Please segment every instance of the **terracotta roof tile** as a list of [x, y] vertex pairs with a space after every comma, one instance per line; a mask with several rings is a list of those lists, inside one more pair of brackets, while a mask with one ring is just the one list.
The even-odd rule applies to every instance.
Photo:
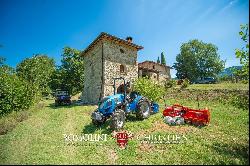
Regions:
[[145, 61], [140, 63], [138, 63], [138, 67], [139, 66], [143, 64], [149, 62], [147, 63], [152, 63], [157, 65], [164, 66], [171, 69], [173, 68], [167, 65], [162, 64], [152, 61], [147, 61], [149, 60]]
[[83, 55], [85, 54], [98, 43], [98, 41], [102, 40], [104, 38], [119, 42], [132, 47], [136, 48], [138, 50], [143, 49], [143, 47], [135, 44], [133, 43], [128, 42], [128, 41], [117, 37], [104, 32], [102, 32], [85, 50], [81, 53], [81, 56], [85, 56]]
[[161, 72], [160, 71], [155, 69], [147, 68], [146, 67], [138, 66], [138, 69], [141, 70], [145, 70], [157, 73]]

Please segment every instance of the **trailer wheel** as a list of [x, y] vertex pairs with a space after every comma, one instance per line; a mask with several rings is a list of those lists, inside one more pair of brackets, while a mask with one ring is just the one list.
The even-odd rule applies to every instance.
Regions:
[[115, 130], [117, 130], [122, 129], [125, 123], [125, 112], [121, 109], [117, 109], [112, 116], [111, 123], [110, 127]]
[[136, 115], [138, 119], [145, 119], [149, 117], [150, 116], [151, 108], [149, 101], [145, 98], [143, 98], [138, 102], [137, 106], [137, 110]]

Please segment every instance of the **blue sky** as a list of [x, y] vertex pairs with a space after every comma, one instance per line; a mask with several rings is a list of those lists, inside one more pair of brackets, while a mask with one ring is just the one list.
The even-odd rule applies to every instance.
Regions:
[[[0, 50], [0, 54], [7, 59], [6, 63], [14, 67], [21, 61], [26, 58], [38, 53], [45, 54], [54, 58], [59, 65], [63, 46], [69, 46], [78, 49], [83, 50], [98, 36], [100, 32], [106, 32], [121, 38], [129, 36], [133, 36], [133, 42], [144, 47], [138, 54], [138, 63], [147, 60], [151, 60], [156, 61], [161, 52], [165, 52], [166, 60], [168, 65], [173, 65], [176, 56], [180, 51], [181, 44], [192, 39], [198, 39], [204, 42], [215, 44], [218, 48], [221, 59], [227, 60], [226, 67], [235, 65], [239, 65], [239, 60], [234, 57], [235, 49], [243, 47], [243, 43], [238, 34], [240, 28], [240, 24], [248, 23], [249, 17], [249, 0], [87, 0], [4, 0], [0, 0], [0, 44], [4, 46]], [[175, 77], [175, 71], [171, 70], [172, 77]]]

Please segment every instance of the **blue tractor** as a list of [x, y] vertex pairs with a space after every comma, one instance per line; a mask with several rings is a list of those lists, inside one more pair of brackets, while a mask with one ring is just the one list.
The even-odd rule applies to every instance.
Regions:
[[[132, 92], [129, 94], [127, 94], [127, 87], [131, 85], [128, 81], [126, 84], [124, 77], [119, 77], [121, 78], [114, 78], [114, 95], [104, 97], [103, 99], [99, 101], [97, 110], [94, 111], [91, 116], [93, 124], [98, 126], [102, 124], [109, 118], [111, 118], [111, 122], [110, 127], [115, 130], [119, 130], [119, 129], [123, 128], [127, 114], [131, 113], [135, 113], [138, 119], [144, 119], [149, 118], [150, 114], [157, 113], [159, 110], [159, 106], [157, 103], [153, 103], [147, 99], [147, 98], [140, 95], [136, 92]], [[123, 80], [123, 93], [120, 93], [116, 94], [116, 80]]]

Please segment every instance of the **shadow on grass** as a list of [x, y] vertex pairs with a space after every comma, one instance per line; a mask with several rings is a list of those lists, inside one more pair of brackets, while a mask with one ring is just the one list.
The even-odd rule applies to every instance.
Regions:
[[91, 123], [87, 125], [85, 125], [82, 131], [83, 134], [89, 134], [93, 133], [98, 130], [101, 130], [101, 133], [104, 134], [111, 134], [112, 132], [112, 131], [109, 126], [110, 126], [110, 121], [106, 121], [106, 122], [99, 126], [97, 126]]
[[126, 121], [131, 121], [129, 122], [138, 121], [143, 121], [143, 120], [138, 118], [133, 114], [128, 114], [126, 117]]
[[[211, 145], [206, 145], [208, 146], [214, 150], [218, 153], [222, 155], [228, 156], [228, 157], [232, 158], [239, 159], [245, 164], [249, 165], [249, 145], [244, 145], [236, 143], [228, 144], [220, 142], [221, 143], [216, 142]], [[239, 163], [225, 163], [224, 161], [220, 161], [219, 165], [220, 164], [241, 164]]]
[[[91, 123], [87, 125], [85, 125], [82, 131], [83, 134], [88, 134], [93, 133], [98, 130], [100, 130], [102, 134], [111, 134], [113, 130], [110, 127], [111, 119], [108, 119], [106, 122], [101, 125], [97, 126]], [[141, 120], [140, 120], [135, 116], [132, 114], [133, 115], [129, 114], [126, 117], [126, 121], [143, 121]]]
[[53, 109], [66, 108], [71, 108], [77, 106], [73, 104], [69, 105], [65, 105], [55, 106], [55, 103], [51, 103], [47, 106], [45, 106]]
[[66, 108], [70, 108], [80, 106], [96, 106], [96, 104], [79, 104], [76, 100], [72, 100], [70, 105], [64, 104], [57, 106], [55, 106], [55, 103], [50, 103], [50, 104], [45, 107], [48, 107], [53, 109]]
[[95, 106], [95, 104], [80, 104], [82, 105], [76, 104], [78, 103], [73, 101], [70, 105], [66, 105], [65, 103], [65, 105], [55, 106], [55, 103], [51, 103], [47, 106], [45, 106], [53, 109], [66, 108], [72, 108], [78, 106]]

